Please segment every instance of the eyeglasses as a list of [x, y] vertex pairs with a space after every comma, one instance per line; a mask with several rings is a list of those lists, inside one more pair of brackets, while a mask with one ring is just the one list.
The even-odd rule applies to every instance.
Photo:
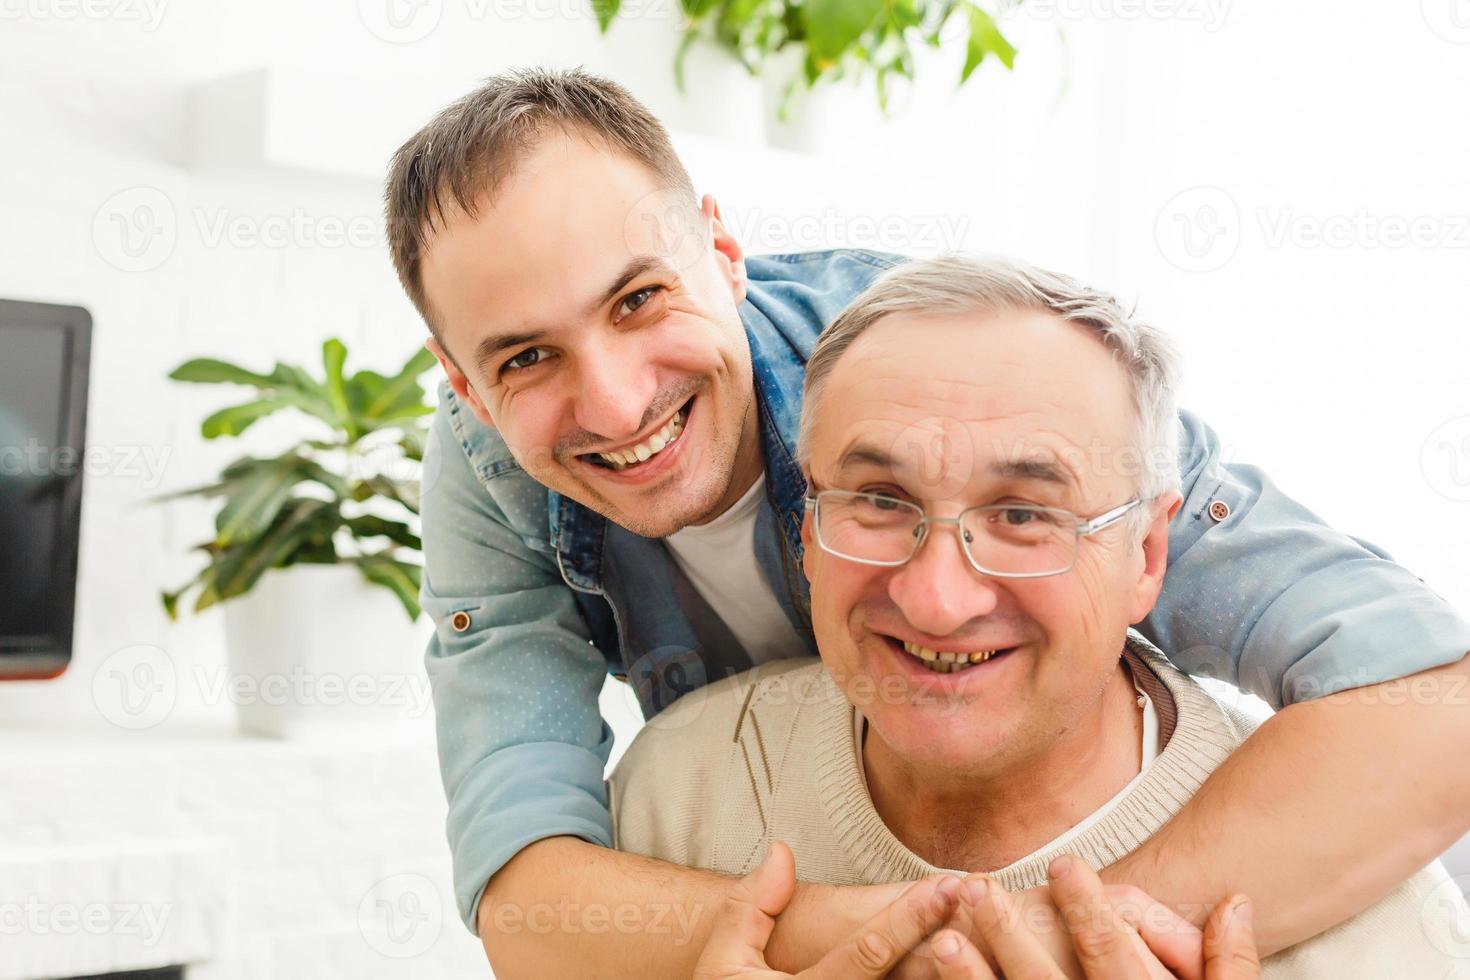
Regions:
[[823, 550], [838, 557], [862, 564], [889, 567], [903, 566], [919, 551], [931, 525], [952, 525], [959, 531], [962, 550], [973, 569], [987, 576], [1024, 579], [1064, 574], [1074, 567], [1082, 538], [1109, 528], [1142, 503], [1139, 497], [1088, 520], [1064, 509], [1022, 504], [997, 504], [970, 508], [953, 518], [928, 517], [920, 506], [891, 496], [838, 490], [824, 490], [805, 498], [805, 509], [813, 514], [816, 541]]

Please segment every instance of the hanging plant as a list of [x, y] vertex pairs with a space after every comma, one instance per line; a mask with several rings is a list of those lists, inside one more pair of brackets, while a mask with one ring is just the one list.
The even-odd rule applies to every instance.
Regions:
[[[966, 56], [958, 81], [962, 86], [989, 56], [1011, 69], [1017, 51], [999, 28], [994, 13], [970, 0], [695, 0], [680, 0], [686, 28], [674, 62], [676, 82], [684, 90], [683, 61], [692, 42], [706, 36], [737, 58], [752, 75], [761, 75], [774, 55], [793, 47], [801, 53], [801, 72], [787, 83], [780, 107], [783, 119], [797, 88], [872, 71], [880, 105], [886, 112], [892, 78], [914, 79], [915, 45], [938, 47], [945, 36], [965, 32]], [[604, 34], [621, 10], [622, 0], [590, 0]], [[1020, 0], [997, 0], [997, 11]]]

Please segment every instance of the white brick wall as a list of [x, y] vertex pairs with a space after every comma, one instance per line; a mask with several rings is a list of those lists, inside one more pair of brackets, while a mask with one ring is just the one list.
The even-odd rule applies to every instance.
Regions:
[[478, 942], [463, 929], [454, 910], [436, 760], [428, 735], [392, 744], [293, 744], [238, 737], [225, 728], [141, 733], [79, 732], [32, 727], [0, 737], [0, 931], [0, 980], [30, 980], [189, 962], [189, 980], [252, 980], [256, 978], [467, 977], [490, 975]]

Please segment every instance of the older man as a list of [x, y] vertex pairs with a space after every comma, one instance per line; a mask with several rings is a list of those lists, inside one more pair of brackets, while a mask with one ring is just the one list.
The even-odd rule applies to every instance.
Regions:
[[[630, 749], [611, 783], [620, 848], [726, 873], [749, 872], [774, 839], [789, 842], [803, 879], [840, 884], [893, 882], [949, 870], [989, 873], [1008, 890], [1041, 886], [1051, 859], [1068, 852], [1099, 868], [1121, 860], [1164, 826], [1255, 726], [1246, 716], [1217, 702], [1128, 626], [1145, 619], [1158, 596], [1168, 555], [1168, 523], [1181, 501], [1174, 461], [1173, 355], [1165, 337], [1134, 321], [1109, 297], [1056, 275], [1016, 265], [954, 259], [904, 265], [877, 280], [820, 338], [808, 365], [800, 456], [810, 489], [802, 537], [820, 659], [775, 663], [693, 693], [654, 720]], [[1264, 961], [1267, 977], [1447, 977], [1470, 966], [1452, 955], [1468, 912], [1437, 864], [1415, 875], [1366, 912]]]

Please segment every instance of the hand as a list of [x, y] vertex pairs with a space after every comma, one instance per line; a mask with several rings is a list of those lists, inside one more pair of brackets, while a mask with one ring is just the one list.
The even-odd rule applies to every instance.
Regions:
[[[1051, 863], [1049, 893], [1065, 927], [1078, 968], [1087, 980], [1164, 980], [1200, 976], [1207, 980], [1253, 980], [1261, 975], [1253, 939], [1248, 901], [1239, 895], [1220, 903], [1212, 913], [1201, 943], [1196, 944], [1189, 924], [1170, 913], [1164, 918], [1157, 913], [1164, 909], [1145, 895], [1127, 911], [1117, 901], [1117, 893], [1105, 888], [1093, 869], [1079, 859], [1065, 855]], [[999, 887], [984, 888], [979, 881], [967, 882], [964, 894], [973, 922], [1004, 973], [1015, 974], [1024, 965], [1026, 976], [1068, 976], [1027, 929], [1018, 928], [1011, 898]], [[1135, 926], [1148, 921], [1148, 938]], [[1187, 957], [1189, 950], [1200, 950], [1191, 962]]]
[[[796, 888], [794, 858], [785, 843], [775, 842], [759, 867], [732, 886], [694, 973], [695, 980], [775, 980], [791, 976], [770, 969], [764, 956], [777, 916], [786, 908]], [[949, 919], [957, 907], [960, 882], [949, 875], [920, 880], [843, 943], [830, 951], [813, 967], [796, 975], [803, 980], [876, 980], [883, 977]], [[940, 964], [937, 975], [942, 980], [971, 980], [976, 976], [961, 962]], [[973, 957], [979, 954], [965, 937], [949, 932]]]
[[1261, 968], [1253, 930], [1253, 910], [1249, 899], [1242, 895], [1237, 895], [1220, 902], [1212, 911], [1207, 923], [1204, 935], [1205, 980], [1254, 980], [1261, 976]]
[[994, 980], [996, 976], [1037, 978], [1107, 980], [1251, 980], [1260, 976], [1247, 901], [1238, 896], [1219, 903], [1203, 933], [1139, 890], [1124, 886], [1104, 886], [1090, 867], [1080, 860], [1068, 858], [1054, 861], [1043, 917], [1035, 895], [1012, 895], [980, 875], [967, 879], [961, 893], [961, 904], [949, 928], [936, 934], [921, 955], [910, 955], [894, 975], [905, 978], [941, 975]]

